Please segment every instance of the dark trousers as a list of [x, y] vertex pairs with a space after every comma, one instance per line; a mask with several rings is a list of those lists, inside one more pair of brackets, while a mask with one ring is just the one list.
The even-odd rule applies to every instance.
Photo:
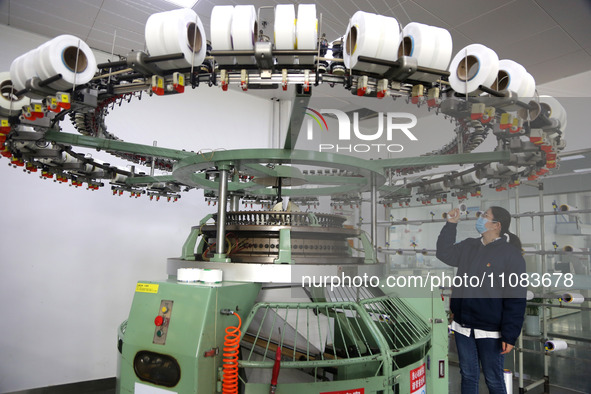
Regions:
[[475, 339], [473, 330], [470, 337], [457, 333], [454, 334], [458, 352], [461, 377], [461, 394], [478, 394], [479, 381], [480, 375], [480, 365], [481, 365], [488, 389], [490, 394], [507, 394], [504, 379], [504, 355], [500, 354], [502, 350], [502, 339], [486, 338]]

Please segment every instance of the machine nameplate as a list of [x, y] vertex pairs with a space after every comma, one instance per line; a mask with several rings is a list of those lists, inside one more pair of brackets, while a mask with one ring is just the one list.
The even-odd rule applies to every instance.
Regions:
[[154, 293], [154, 294], [158, 293], [159, 285], [159, 284], [142, 283], [138, 283], [136, 287], [136, 292], [150, 293]]

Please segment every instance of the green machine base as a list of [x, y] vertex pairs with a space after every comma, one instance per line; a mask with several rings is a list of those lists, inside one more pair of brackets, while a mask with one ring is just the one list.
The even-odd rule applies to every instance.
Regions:
[[[301, 213], [248, 211], [228, 213], [225, 221], [231, 258], [217, 258], [210, 247], [216, 242], [217, 226], [206, 224], [207, 218], [194, 228], [183, 248], [182, 258], [168, 258], [166, 282], [138, 282], [128, 321], [120, 327], [118, 393], [152, 394], [197, 393], [270, 394], [274, 368], [279, 370], [275, 394], [443, 394], [448, 392], [447, 319], [441, 294], [419, 287], [413, 292], [403, 289], [364, 285], [332, 285], [312, 282], [311, 277], [385, 277], [385, 264], [378, 263], [367, 240], [361, 241], [366, 251], [363, 256], [353, 256], [347, 239], [361, 236], [361, 231], [344, 227], [344, 218], [334, 215]], [[215, 273], [225, 280], [215, 284], [178, 282], [195, 274], [194, 280], [210, 280]], [[236, 386], [228, 390], [229, 378], [235, 379]], [[203, 236], [200, 245], [196, 246], [198, 235]], [[241, 321], [240, 335], [234, 330]], [[223, 373], [230, 365], [234, 372]]]
[[172, 280], [158, 282], [138, 282], [128, 321], [121, 328], [119, 346], [120, 350], [119, 371], [117, 393], [219, 393], [220, 384], [225, 328], [238, 326], [237, 316], [223, 314], [219, 311], [227, 310], [246, 315], [250, 312], [260, 289], [260, 284], [226, 282], [209, 285], [198, 283], [185, 284]]
[[[173, 278], [166, 281], [138, 283], [129, 318], [120, 333], [120, 362], [117, 393], [157, 394], [184, 393], [222, 393], [224, 340], [228, 328], [237, 326], [238, 318], [227, 311], [235, 311], [243, 320], [239, 359], [239, 394], [268, 394], [270, 388], [271, 374], [277, 349], [281, 354], [281, 368], [276, 394], [401, 394], [448, 393], [447, 330], [442, 299], [434, 293], [432, 297], [404, 299], [374, 290], [363, 288], [347, 294], [351, 289], [337, 289], [338, 296], [325, 288], [309, 294], [308, 302], [301, 302], [303, 289], [290, 286], [273, 286], [264, 288], [254, 283], [227, 282], [211, 285], [200, 283], [179, 283]], [[294, 302], [276, 302], [267, 300], [292, 297]]]

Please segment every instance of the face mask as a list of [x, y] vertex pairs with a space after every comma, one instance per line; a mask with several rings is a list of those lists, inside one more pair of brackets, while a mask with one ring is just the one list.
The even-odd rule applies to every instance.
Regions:
[[485, 225], [489, 220], [481, 216], [477, 219], [475, 227], [477, 231], [481, 234], [485, 233], [488, 230]]

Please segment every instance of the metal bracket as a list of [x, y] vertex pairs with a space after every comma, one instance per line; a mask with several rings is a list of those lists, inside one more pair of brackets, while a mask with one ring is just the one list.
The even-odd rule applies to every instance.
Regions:
[[183, 246], [182, 249], [181, 259], [186, 260], [195, 260], [195, 248], [197, 240], [200, 234], [199, 228], [193, 227], [191, 230], [190, 234]]
[[399, 58], [396, 62], [392, 62], [392, 66], [388, 71], [384, 73], [383, 78], [391, 80], [399, 81], [403, 81], [409, 78], [413, 74], [417, 71], [418, 64], [416, 59], [404, 56]]
[[212, 350], [206, 351], [204, 353], [204, 357], [214, 357], [218, 355], [219, 355], [219, 348], [217, 347], [215, 348], [210, 349]]
[[98, 106], [98, 90], [94, 89], [86, 88], [82, 90], [81, 89], [80, 93], [82, 96], [82, 100], [84, 104], [90, 107], [95, 108]]
[[[29, 78], [25, 83], [25, 89], [28, 93], [29, 97], [37, 99], [45, 98], [46, 96], [50, 96], [55, 95], [55, 90], [45, 87], [46, 85], [42, 84], [43, 81], [37, 77]], [[20, 91], [16, 94], [21, 93]]]
[[308, 104], [311, 98], [311, 89], [308, 93], [303, 91], [302, 85], [297, 85], [296, 90], [296, 95], [292, 105], [289, 126], [285, 140], [284, 149], [288, 149], [290, 150], [294, 149], [304, 120]]
[[147, 64], [145, 60], [149, 57], [146, 53], [139, 51], [135, 52], [128, 53], [126, 60], [128, 66], [136, 71], [145, 75], [158, 75], [163, 72], [155, 65]]
[[272, 42], [255, 42], [255, 54], [254, 52], [255, 57], [258, 67], [262, 70], [268, 70], [268, 75], [273, 70], [274, 64], [272, 49]]

